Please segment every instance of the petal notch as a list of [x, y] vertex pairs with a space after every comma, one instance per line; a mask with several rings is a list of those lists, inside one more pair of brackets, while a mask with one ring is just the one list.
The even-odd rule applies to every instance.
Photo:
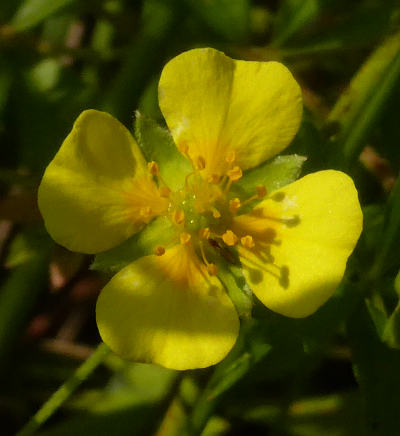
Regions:
[[287, 68], [278, 62], [254, 62], [233, 60], [217, 50], [207, 48], [190, 50], [172, 59], [165, 67], [162, 73], [159, 85], [159, 99], [160, 107], [177, 145], [181, 149], [183, 143], [188, 146], [189, 154], [194, 161], [199, 155], [205, 159], [207, 175], [225, 173], [226, 159], [229, 153], [235, 152], [236, 162], [243, 170], [256, 166], [283, 150], [291, 141], [298, 130], [302, 115], [301, 89]]

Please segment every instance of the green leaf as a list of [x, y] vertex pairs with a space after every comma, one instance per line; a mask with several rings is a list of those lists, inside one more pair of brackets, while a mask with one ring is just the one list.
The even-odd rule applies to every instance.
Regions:
[[316, 116], [305, 106], [303, 113], [303, 118], [298, 132], [290, 146], [290, 150], [293, 155], [300, 155], [298, 156], [293, 156], [304, 160], [297, 163], [300, 165], [299, 174], [294, 173], [294, 177], [298, 177], [302, 168], [304, 173], [307, 173], [317, 171], [328, 167], [326, 161], [327, 156], [326, 141], [316, 123]]
[[6, 1], [0, 2], [0, 22], [4, 23], [8, 22], [13, 15], [15, 11], [18, 7], [20, 3], [20, 0], [10, 0]]
[[13, 74], [9, 65], [6, 64], [2, 56], [0, 59], [1, 66], [0, 73], [0, 115], [2, 115], [7, 102], [9, 93], [13, 79]]
[[386, 208], [383, 234], [380, 239], [380, 243], [377, 248], [376, 260], [371, 272], [371, 276], [376, 279], [390, 270], [396, 268], [397, 271], [400, 266], [400, 247], [398, 243], [400, 236], [400, 177], [398, 177], [394, 187], [390, 195]]
[[367, 425], [367, 435], [374, 435], [397, 436], [399, 432], [399, 413], [398, 406], [400, 402], [400, 351], [389, 348], [381, 342], [366, 308], [362, 306], [349, 319], [347, 331], [351, 349], [354, 372], [365, 401], [365, 417]]
[[297, 330], [302, 338], [304, 350], [309, 354], [313, 353], [318, 355], [324, 351], [324, 347], [331, 341], [333, 336], [337, 333], [340, 327], [352, 314], [362, 300], [363, 295], [360, 288], [346, 277], [330, 299], [319, 309], [312, 315], [304, 319], [294, 320], [297, 326]]
[[99, 365], [104, 362], [105, 358], [109, 355], [110, 351], [106, 344], [100, 343], [94, 351], [74, 372], [50, 397], [40, 408], [28, 422], [17, 434], [17, 436], [30, 436], [37, 433], [40, 428], [65, 402], [82, 383], [84, 381], [88, 378]]
[[9, 248], [8, 253], [6, 260], [6, 264], [7, 268], [14, 268], [28, 262], [33, 260], [37, 255], [37, 247], [42, 243], [43, 235], [37, 232], [33, 231], [26, 231], [18, 234], [15, 237], [12, 241]]
[[264, 185], [266, 188], [268, 193], [276, 190], [294, 181], [299, 177], [302, 166], [306, 159], [305, 157], [296, 155], [289, 155], [285, 156], [279, 156], [268, 162], [244, 173], [243, 177], [232, 185], [231, 192], [233, 194], [243, 198], [250, 197], [256, 192], [257, 185]]
[[144, 403], [139, 405], [124, 405], [120, 409], [105, 413], [94, 413], [86, 412], [73, 414], [64, 419], [50, 425], [45, 429], [37, 433], [37, 436], [86, 436], [90, 435], [103, 436], [119, 436], [156, 434], [161, 417], [165, 410], [164, 403], [154, 403]]
[[[290, 405], [286, 419], [282, 426], [286, 432], [281, 431], [277, 434], [295, 435], [298, 436], [322, 436], [320, 435], [338, 436], [365, 435], [364, 426], [361, 411], [361, 401], [360, 394], [356, 391], [313, 396], [307, 395], [303, 398], [297, 399]], [[270, 428], [280, 422], [282, 422], [280, 416], [282, 412], [280, 407], [276, 404], [262, 403], [250, 400], [249, 402], [242, 401], [239, 407], [235, 408], [235, 412], [244, 420], [261, 425], [266, 425]]]
[[211, 1], [207, 0], [189, 0], [189, 4], [194, 13], [215, 33], [219, 36], [229, 41], [242, 41], [247, 37], [249, 29], [250, 5], [250, 0], [215, 0]]
[[296, 33], [311, 21], [316, 18], [323, 8], [324, 8], [333, 0], [284, 0], [277, 15], [276, 24], [274, 30], [273, 41], [273, 45], [282, 45]]
[[7, 354], [16, 344], [19, 336], [29, 316], [39, 297], [46, 288], [48, 273], [48, 262], [53, 244], [40, 226], [39, 229], [35, 227], [26, 230], [23, 234], [19, 235], [19, 241], [24, 240], [24, 248], [29, 254], [22, 256], [16, 264], [17, 266], [11, 270], [0, 290], [0, 368], [8, 363]]
[[389, 346], [393, 348], [400, 349], [400, 301], [387, 321], [385, 328], [383, 332], [383, 339], [385, 343]]
[[151, 365], [121, 361], [121, 369], [117, 371], [111, 380], [109, 384], [118, 383], [119, 388], [114, 390], [94, 389], [87, 390], [77, 395], [69, 401], [68, 408], [94, 413], [104, 414], [135, 406], [146, 403], [148, 404], [160, 402], [167, 394], [178, 373], [157, 365]]
[[167, 217], [159, 217], [147, 225], [140, 233], [136, 234], [120, 245], [103, 253], [96, 255], [94, 261], [91, 266], [91, 269], [115, 273], [137, 259], [143, 256], [149, 255], [154, 253], [154, 249], [159, 245], [167, 245], [173, 240], [176, 235], [176, 230]]
[[54, 88], [57, 84], [60, 77], [61, 70], [61, 66], [59, 62], [55, 59], [45, 59], [35, 65], [29, 73], [30, 82], [35, 89], [40, 92], [45, 92]]
[[385, 208], [383, 204], [374, 204], [362, 208], [363, 218], [363, 231], [358, 243], [359, 249], [359, 258], [362, 263], [371, 264], [375, 259], [377, 251], [377, 247], [381, 244], [381, 240], [384, 228]]
[[370, 317], [374, 324], [377, 333], [380, 339], [383, 340], [384, 332], [388, 320], [385, 308], [383, 306], [383, 301], [380, 297], [380, 295], [376, 293], [372, 297], [365, 300], [365, 304], [368, 310]]
[[271, 345], [267, 343], [262, 334], [263, 330], [255, 319], [242, 321], [240, 333], [236, 343], [233, 349], [226, 358], [216, 368], [207, 385], [198, 399], [189, 418], [189, 422], [190, 434], [200, 435], [208, 420], [226, 392], [240, 380], [259, 362], [271, 351]]
[[395, 290], [400, 300], [400, 271], [399, 271], [396, 276], [394, 284]]
[[160, 126], [153, 120], [141, 114], [137, 110], [135, 122], [135, 135], [139, 145], [148, 161], [155, 161], [159, 165], [161, 178], [162, 176], [169, 188], [175, 191], [180, 189], [184, 186], [185, 176], [192, 171], [189, 161], [178, 151], [168, 130]]
[[[295, 57], [307, 55], [324, 54], [333, 54], [332, 51], [347, 51], [357, 49], [364, 47], [369, 47], [374, 43], [382, 39], [382, 35], [385, 35], [390, 28], [389, 24], [394, 14], [393, 8], [398, 5], [396, 0], [387, 0], [384, 5], [379, 2], [362, 3], [355, 6], [351, 14], [343, 14], [342, 22], [324, 23], [315, 27], [305, 35], [298, 38], [280, 50], [280, 54], [284, 57]], [[346, 9], [347, 4], [343, 5]]]
[[[87, 82], [84, 83], [79, 75], [61, 68], [59, 79], [57, 71], [50, 67], [54, 72], [43, 70], [38, 63], [31, 66], [20, 67], [20, 74], [17, 78], [18, 86], [14, 86], [9, 96], [9, 103], [7, 107], [9, 122], [8, 128], [11, 129], [14, 139], [18, 145], [15, 151], [19, 160], [18, 165], [41, 174], [55, 154], [72, 125], [72, 121], [82, 109], [89, 106], [87, 97], [92, 90], [91, 84]], [[37, 88], [39, 82], [47, 91], [41, 90]], [[44, 78], [50, 72], [52, 77]], [[47, 121], [51, 118], [51, 127]], [[22, 105], [22, 101], [30, 103]]]
[[149, 79], [160, 72], [165, 62], [165, 52], [169, 51], [171, 43], [186, 16], [186, 10], [183, 6], [181, 0], [146, 0], [141, 3], [141, 16], [132, 34], [132, 39], [129, 43], [119, 69], [113, 76], [109, 89], [105, 93], [101, 109], [110, 113], [127, 125], [132, 120], [132, 108], [137, 108], [139, 99], [148, 83]]
[[253, 305], [252, 293], [243, 275], [240, 267], [229, 263], [220, 256], [217, 263], [218, 269], [218, 276], [225, 287], [229, 296], [233, 302], [241, 318], [250, 318]]
[[337, 133], [332, 139], [331, 150], [340, 157], [333, 156], [333, 160], [341, 167], [349, 167], [357, 158], [362, 149], [369, 134], [379, 118], [400, 79], [400, 33], [385, 40], [383, 44], [373, 52], [351, 81], [349, 86], [340, 97], [333, 109], [328, 119], [329, 124], [336, 127]]
[[11, 24], [19, 31], [27, 30], [40, 23], [56, 12], [69, 5], [75, 2], [75, 0], [25, 0], [15, 14], [11, 22]]
[[395, 279], [394, 284], [394, 288], [396, 293], [399, 298], [397, 305], [387, 321], [385, 328], [383, 332], [383, 339], [386, 344], [390, 347], [400, 349], [400, 270]]
[[374, 139], [374, 147], [378, 153], [382, 157], [388, 160], [392, 169], [396, 172], [400, 171], [400, 155], [398, 147], [400, 143], [400, 131], [398, 123], [398, 114], [397, 112], [400, 99], [400, 87], [398, 86], [394, 91], [389, 103], [381, 117], [381, 119], [376, 131]]
[[152, 78], [144, 89], [138, 104], [139, 112], [143, 115], [147, 116], [156, 121], [163, 120], [163, 116], [159, 107], [158, 100], [158, 89], [159, 75]]

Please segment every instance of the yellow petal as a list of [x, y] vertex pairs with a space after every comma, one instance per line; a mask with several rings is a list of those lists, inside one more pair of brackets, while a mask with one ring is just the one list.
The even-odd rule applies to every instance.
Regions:
[[235, 156], [235, 163], [244, 169], [256, 166], [283, 150], [292, 140], [298, 129], [302, 114], [301, 90], [291, 74], [282, 64], [275, 62], [257, 62], [237, 61], [212, 48], [190, 50], [172, 59], [165, 67], [162, 73], [159, 85], [159, 104], [179, 150], [187, 145], [189, 154], [195, 162], [199, 155], [205, 159], [207, 174], [220, 174], [226, 170], [227, 160], [231, 160], [231, 156]]
[[239, 252], [245, 275], [251, 288], [258, 298], [270, 309], [284, 315], [292, 317], [305, 317], [317, 310], [333, 293], [343, 277], [347, 260], [356, 244], [362, 229], [362, 215], [356, 190], [352, 181], [347, 175], [339, 171], [327, 170], [308, 175], [278, 191], [262, 202], [250, 213], [237, 218], [233, 230], [237, 235], [251, 234], [256, 244], [252, 250], [240, 245]]
[[217, 278], [207, 274], [205, 266], [200, 262], [190, 245], [177, 245], [160, 256], [146, 256], [134, 262], [119, 272], [103, 289], [97, 303], [97, 322], [102, 339], [115, 352], [124, 358], [136, 361], [154, 363], [170, 368], [180, 370], [206, 367], [214, 364], [223, 359], [235, 343], [239, 327], [238, 317], [235, 308]]
[[72, 130], [63, 143], [60, 149], [46, 170], [39, 188], [38, 203], [48, 231], [55, 241], [71, 250], [87, 253], [97, 253], [116, 246], [137, 231], [146, 223], [165, 209], [167, 201], [161, 198], [156, 186], [150, 177], [143, 157], [135, 141], [126, 128], [109, 114], [93, 110], [86, 110], [77, 118]]

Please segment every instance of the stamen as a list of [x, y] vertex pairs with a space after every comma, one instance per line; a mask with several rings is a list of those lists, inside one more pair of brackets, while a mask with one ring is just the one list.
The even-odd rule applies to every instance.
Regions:
[[193, 172], [188, 174], [187, 174], [185, 178], [185, 188], [187, 189], [189, 185], [189, 180], [195, 173]]
[[166, 198], [168, 198], [170, 195], [171, 191], [167, 186], [163, 186], [159, 188], [159, 192], [161, 197]]
[[203, 243], [201, 240], [199, 244], [202, 258], [203, 261], [206, 266], [208, 274], [212, 276], [215, 276], [218, 272], [218, 270], [215, 264], [208, 262], [208, 261], [205, 255]]
[[219, 183], [220, 179], [220, 176], [217, 174], [211, 174], [213, 175], [209, 175], [207, 178], [208, 183], [216, 184]]
[[210, 229], [208, 228], [201, 228], [198, 233], [199, 237], [202, 239], [209, 239], [211, 234]]
[[253, 238], [251, 235], [247, 235], [243, 237], [242, 236], [240, 240], [242, 245], [245, 247], [250, 249], [254, 247], [255, 245]]
[[242, 176], [242, 171], [240, 167], [238, 166], [236, 166], [226, 172], [227, 175], [232, 182], [239, 180]]
[[232, 213], [236, 213], [240, 208], [241, 207], [241, 203], [239, 198], [234, 198], [229, 201], [229, 208]]
[[209, 263], [205, 255], [203, 243], [204, 242], [200, 241], [199, 245], [202, 258], [203, 261], [205, 265], [208, 265]]
[[176, 209], [173, 213], [173, 220], [174, 220], [176, 224], [181, 224], [184, 222], [185, 216], [184, 211], [180, 209]]
[[265, 186], [263, 185], [258, 185], [256, 188], [257, 196], [259, 199], [263, 199], [267, 194], [267, 191]]
[[211, 263], [210, 263], [206, 266], [207, 270], [207, 271], [210, 276], [214, 276], [217, 275], [218, 271], [218, 269], [215, 264]]
[[214, 218], [218, 219], [221, 218], [221, 214], [215, 207], [211, 207], [212, 214]]
[[234, 150], [230, 150], [232, 151], [229, 151], [225, 159], [227, 163], [232, 164], [236, 159], [236, 154]]
[[196, 162], [196, 169], [199, 170], [203, 170], [205, 168], [206, 164], [205, 158], [202, 156], [198, 156]]
[[180, 234], [180, 243], [183, 245], [185, 245], [189, 243], [191, 239], [191, 235], [188, 233], [184, 232]]
[[233, 246], [237, 244], [238, 240], [238, 238], [231, 230], [227, 230], [222, 236], [222, 238], [225, 244], [229, 246]]
[[139, 212], [141, 217], [146, 218], [150, 217], [152, 214], [152, 209], [149, 206], [141, 207]]
[[158, 176], [159, 174], [159, 168], [157, 163], [153, 161], [149, 162], [147, 163], [149, 164], [147, 164], [149, 172], [154, 176]]
[[256, 187], [256, 191], [257, 193], [246, 200], [242, 203], [242, 207], [243, 206], [257, 199], [262, 199], [267, 195], [267, 191], [264, 185], [259, 185]]
[[165, 248], [162, 246], [158, 246], [156, 247], [155, 247], [154, 251], [155, 255], [160, 256], [164, 255], [165, 253]]
[[197, 168], [197, 164], [192, 158], [189, 153], [189, 147], [187, 141], [182, 141], [177, 147], [179, 152], [183, 154], [190, 162], [193, 168], [199, 170], [199, 168]]

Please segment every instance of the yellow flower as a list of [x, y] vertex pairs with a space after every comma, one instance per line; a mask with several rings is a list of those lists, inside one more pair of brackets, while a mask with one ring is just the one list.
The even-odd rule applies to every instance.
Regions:
[[[243, 171], [257, 166], [281, 151], [291, 142], [299, 127], [302, 113], [301, 90], [291, 74], [283, 65], [275, 62], [249, 62], [233, 60], [214, 49], [196, 49], [184, 53], [171, 60], [163, 70], [159, 86], [159, 103], [178, 150], [190, 161], [193, 169], [179, 189], [164, 183], [157, 162], [146, 163], [135, 141], [124, 126], [108, 114], [89, 109], [82, 113], [45, 173], [39, 191], [39, 205], [48, 231], [57, 242], [71, 250], [87, 253], [98, 253], [116, 246], [140, 230], [155, 217], [165, 216], [176, 228], [176, 237], [167, 245], [154, 245], [154, 254], [140, 258], [118, 272], [102, 291], [97, 304], [97, 321], [102, 338], [115, 352], [128, 359], [154, 363], [177, 369], [207, 367], [223, 359], [233, 346], [238, 335], [239, 321], [236, 310], [218, 278], [218, 269], [214, 261], [218, 255], [237, 250], [245, 276], [254, 294], [270, 309], [291, 317], [304, 317], [312, 313], [330, 297], [343, 276], [347, 261], [361, 232], [362, 218], [356, 190], [350, 178], [339, 171], [321, 171], [307, 176], [271, 194], [259, 185], [251, 198], [239, 198], [232, 195], [231, 187], [241, 179]], [[255, 206], [250, 212], [244, 213], [251, 205]]]

